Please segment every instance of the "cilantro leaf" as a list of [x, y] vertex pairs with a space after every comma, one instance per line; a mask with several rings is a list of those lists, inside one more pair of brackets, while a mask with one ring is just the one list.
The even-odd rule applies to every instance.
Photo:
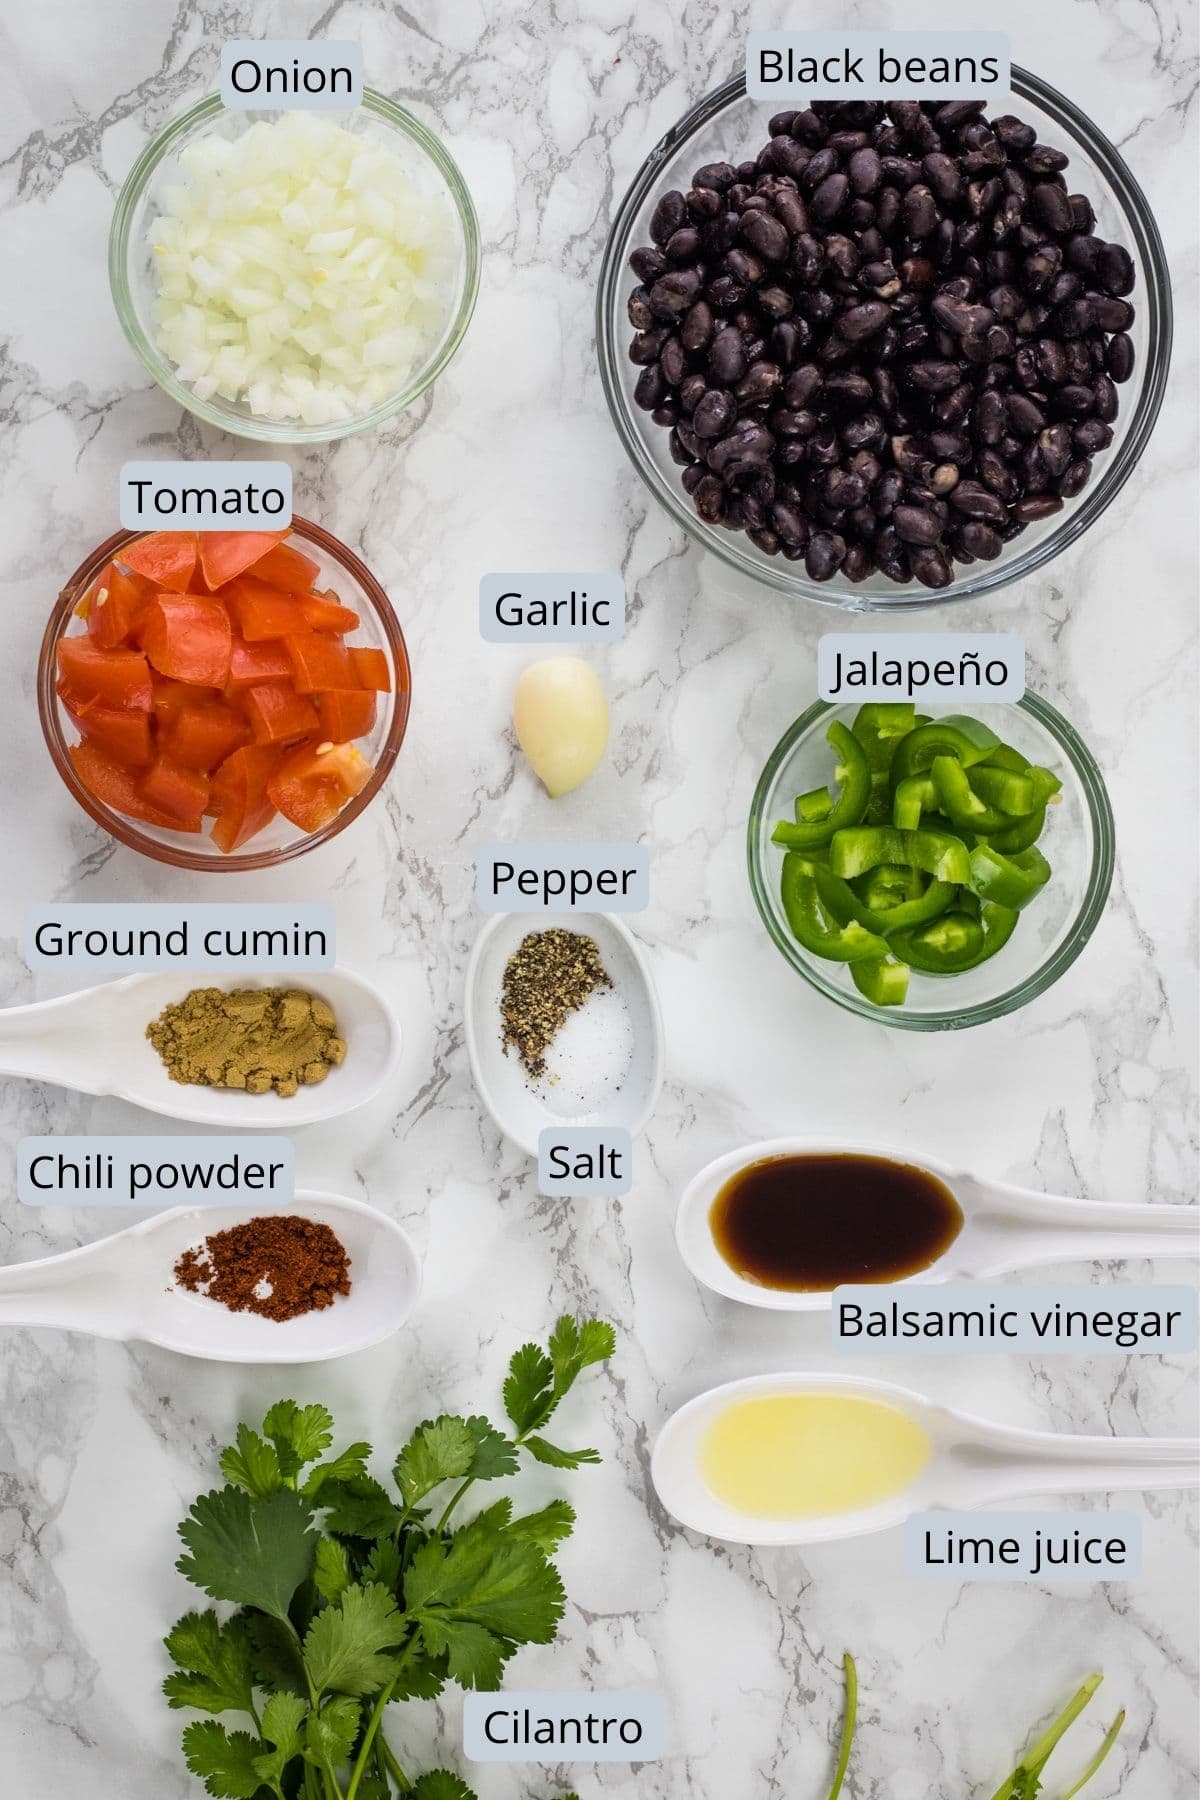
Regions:
[[262, 1714], [262, 1732], [272, 1749], [254, 1758], [254, 1765], [262, 1781], [280, 1793], [283, 1774], [287, 1764], [301, 1753], [305, 1718], [308, 1712], [308, 1704], [302, 1697], [283, 1693], [274, 1695], [268, 1701]]
[[224, 1449], [219, 1460], [219, 1467], [228, 1482], [243, 1489], [254, 1499], [261, 1499], [285, 1486], [284, 1477], [276, 1447], [265, 1441], [245, 1424], [238, 1424], [236, 1445]]
[[315, 1465], [308, 1473], [300, 1487], [300, 1491], [308, 1498], [314, 1498], [327, 1481], [346, 1481], [368, 1478], [367, 1461], [371, 1453], [371, 1444], [357, 1441], [327, 1461]]
[[525, 1447], [539, 1463], [555, 1468], [574, 1469], [586, 1464], [598, 1464], [602, 1459], [595, 1449], [588, 1448], [576, 1451], [569, 1451], [558, 1447], [538, 1436], [530, 1436], [525, 1441]]
[[399, 1454], [394, 1465], [393, 1475], [406, 1507], [413, 1506], [444, 1481], [463, 1478], [470, 1472], [476, 1451], [475, 1438], [466, 1421], [460, 1417], [445, 1415], [438, 1418], [423, 1421]]
[[513, 1520], [505, 1527], [508, 1537], [523, 1539], [533, 1543], [549, 1557], [560, 1542], [571, 1535], [576, 1517], [575, 1511], [566, 1500], [554, 1499], [539, 1511]]
[[448, 1657], [444, 1654], [432, 1655], [421, 1639], [415, 1652], [409, 1653], [406, 1648], [403, 1665], [395, 1679], [392, 1696], [395, 1702], [413, 1698], [434, 1699], [442, 1692], [448, 1678]]
[[434, 1608], [444, 1608], [457, 1618], [486, 1626], [488, 1630], [516, 1642], [550, 1643], [563, 1613], [564, 1595], [557, 1572], [536, 1545], [507, 1537], [473, 1521], [448, 1541], [431, 1538], [414, 1553], [403, 1583], [408, 1610], [424, 1615]]
[[164, 1680], [163, 1691], [172, 1708], [191, 1707], [214, 1714], [229, 1710], [250, 1712], [253, 1701], [253, 1675], [250, 1644], [243, 1622], [236, 1618], [223, 1625], [212, 1609], [189, 1613], [178, 1620], [164, 1641], [170, 1657], [179, 1667]]
[[432, 1654], [446, 1654], [448, 1675], [465, 1689], [493, 1690], [500, 1688], [505, 1663], [513, 1653], [515, 1645], [496, 1635], [485, 1626], [445, 1614], [431, 1613], [422, 1619], [422, 1639]]
[[289, 1623], [260, 1613], [250, 1613], [243, 1616], [246, 1633], [250, 1643], [256, 1685], [303, 1695], [307, 1694], [307, 1683], [299, 1644]]
[[183, 1751], [189, 1770], [204, 1781], [207, 1792], [221, 1800], [253, 1800], [264, 1783], [254, 1763], [267, 1747], [245, 1730], [229, 1733], [214, 1720], [194, 1721], [183, 1732]]
[[423, 1774], [412, 1787], [409, 1800], [477, 1800], [476, 1795], [459, 1776], [444, 1769]]
[[306, 1759], [336, 1778], [338, 1766], [349, 1761], [358, 1736], [362, 1710], [358, 1701], [348, 1696], [338, 1695], [328, 1699], [319, 1710], [309, 1714], [306, 1730]]
[[332, 1441], [333, 1419], [327, 1409], [320, 1405], [298, 1406], [296, 1402], [284, 1399], [270, 1408], [263, 1422], [263, 1432], [275, 1447], [283, 1473], [288, 1480], [293, 1480], [302, 1467], [324, 1454]]
[[190, 1554], [179, 1557], [177, 1570], [213, 1598], [252, 1607], [284, 1621], [294, 1592], [310, 1575], [317, 1540], [307, 1503], [296, 1493], [283, 1489], [254, 1504], [243, 1490], [230, 1486], [198, 1497], [178, 1531]]
[[507, 1437], [493, 1426], [487, 1418], [476, 1415], [467, 1419], [466, 1424], [475, 1442], [475, 1451], [469, 1474], [475, 1479], [485, 1481], [516, 1473], [519, 1466], [517, 1446]]
[[398, 1545], [389, 1537], [375, 1542], [363, 1566], [361, 1578], [364, 1583], [377, 1583], [393, 1594], [398, 1591], [402, 1572], [402, 1559]]
[[317, 1543], [314, 1562], [313, 1578], [318, 1593], [327, 1601], [335, 1600], [350, 1584], [353, 1578], [350, 1566], [349, 1553], [339, 1540], [322, 1536]]
[[393, 1537], [400, 1523], [400, 1511], [381, 1484], [368, 1475], [328, 1480], [322, 1485], [316, 1503], [329, 1509], [325, 1519], [325, 1530], [371, 1540]]
[[587, 1320], [581, 1325], [568, 1315], [563, 1315], [556, 1323], [549, 1340], [549, 1349], [554, 1371], [555, 1390], [560, 1397], [566, 1393], [584, 1368], [606, 1360], [614, 1354], [616, 1341], [614, 1328], [607, 1321]]
[[509, 1373], [503, 1385], [503, 1396], [506, 1413], [520, 1435], [544, 1423], [548, 1414], [546, 1409], [552, 1397], [554, 1369], [550, 1357], [538, 1346], [528, 1343], [519, 1348], [510, 1360]]
[[355, 1696], [367, 1695], [384, 1686], [393, 1672], [394, 1658], [379, 1654], [402, 1643], [408, 1627], [391, 1594], [376, 1584], [348, 1587], [337, 1601], [316, 1616], [304, 1640], [304, 1661], [311, 1683], [318, 1694], [331, 1690]]

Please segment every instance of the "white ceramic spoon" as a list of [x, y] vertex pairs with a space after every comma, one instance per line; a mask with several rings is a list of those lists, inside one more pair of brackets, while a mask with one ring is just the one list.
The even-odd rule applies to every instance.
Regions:
[[408, 1234], [378, 1210], [354, 1199], [316, 1193], [299, 1193], [279, 1211], [323, 1221], [336, 1233], [350, 1257], [351, 1292], [326, 1308], [279, 1323], [248, 1312], [233, 1313], [218, 1301], [173, 1285], [173, 1270], [180, 1255], [212, 1234], [253, 1217], [256, 1209], [237, 1205], [172, 1209], [115, 1234], [63, 1254], [0, 1268], [0, 1325], [60, 1328], [118, 1341], [141, 1340], [190, 1356], [243, 1363], [303, 1363], [330, 1359], [378, 1344], [398, 1330], [414, 1310], [420, 1287], [420, 1264]]
[[[289, 1129], [346, 1114], [373, 1098], [395, 1072], [401, 1048], [401, 1026], [385, 999], [362, 978], [339, 969], [309, 974], [207, 975], [202, 972], [156, 973], [131, 976], [57, 998], [0, 1012], [0, 1074], [44, 1081], [92, 1095], [112, 1095], [164, 1116], [227, 1129]], [[145, 1034], [146, 1028], [165, 1007], [206, 986], [228, 989], [295, 986], [328, 1001], [347, 1044], [346, 1060], [322, 1081], [285, 1098], [175, 1083]]]
[[793, 1155], [872, 1156], [930, 1171], [952, 1191], [965, 1217], [959, 1235], [933, 1264], [906, 1280], [915, 1283], [994, 1278], [1003, 1274], [1062, 1262], [1200, 1256], [1200, 1216], [1195, 1208], [1149, 1203], [1108, 1203], [1058, 1197], [982, 1179], [923, 1155], [882, 1146], [794, 1137], [747, 1145], [710, 1163], [695, 1176], [682, 1196], [676, 1219], [676, 1238], [683, 1260], [696, 1279], [718, 1293], [756, 1307], [793, 1312], [830, 1310], [833, 1291], [790, 1291], [766, 1287], [742, 1277], [722, 1257], [713, 1238], [709, 1215], [714, 1199], [728, 1180], [747, 1165], [772, 1157]]
[[[465, 1033], [472, 1074], [484, 1105], [502, 1132], [530, 1155], [537, 1155], [539, 1134], [544, 1127], [569, 1125], [623, 1126], [636, 1136], [653, 1112], [661, 1088], [663, 1025], [653, 981], [644, 953], [620, 918], [606, 913], [543, 912], [495, 915], [482, 929], [473, 948], [466, 975]], [[505, 966], [526, 935], [557, 928], [589, 936], [596, 942], [603, 965], [625, 1007], [632, 1036], [630, 1063], [621, 1085], [592, 1110], [572, 1110], [545, 1081], [532, 1085], [515, 1051], [506, 1051], [501, 1035], [500, 1002]]]
[[[932, 1509], [979, 1509], [1028, 1497], [1187, 1487], [1200, 1483], [1200, 1440], [1066, 1435], [1004, 1426], [950, 1409], [891, 1383], [847, 1375], [792, 1372], [754, 1377], [714, 1388], [681, 1407], [664, 1426], [652, 1454], [652, 1480], [663, 1507], [682, 1525], [705, 1536], [752, 1546], [796, 1545], [857, 1537], [899, 1525], [912, 1513]], [[769, 1395], [830, 1392], [881, 1402], [900, 1410], [919, 1423], [931, 1441], [932, 1455], [924, 1470], [906, 1490], [885, 1501], [852, 1512], [798, 1519], [760, 1518], [733, 1509], [714, 1495], [699, 1473], [699, 1450], [709, 1425], [731, 1402]]]

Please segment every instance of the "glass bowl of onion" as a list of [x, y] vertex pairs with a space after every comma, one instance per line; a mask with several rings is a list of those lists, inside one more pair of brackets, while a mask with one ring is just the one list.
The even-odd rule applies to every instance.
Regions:
[[360, 107], [343, 112], [230, 110], [213, 94], [161, 129], [138, 158], [118, 197], [109, 242], [109, 277], [118, 316], [132, 347], [158, 384], [187, 410], [235, 435], [268, 442], [309, 443], [332, 440], [378, 425], [419, 398], [450, 362], [470, 321], [479, 286], [480, 242], [474, 207], [462, 176], [445, 147], [420, 121], [385, 96], [367, 88]]

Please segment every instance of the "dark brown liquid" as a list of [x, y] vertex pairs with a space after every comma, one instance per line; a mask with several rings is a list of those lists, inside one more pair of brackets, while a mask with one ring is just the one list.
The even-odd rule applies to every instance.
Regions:
[[922, 1168], [872, 1156], [799, 1154], [766, 1158], [749, 1165], [732, 1176], [716, 1195], [708, 1216], [720, 1256], [743, 1278], [777, 1290], [827, 1291], [843, 1283], [870, 1283], [901, 1279], [929, 1267], [959, 1235], [964, 1217], [953, 1195], [943, 1182]]

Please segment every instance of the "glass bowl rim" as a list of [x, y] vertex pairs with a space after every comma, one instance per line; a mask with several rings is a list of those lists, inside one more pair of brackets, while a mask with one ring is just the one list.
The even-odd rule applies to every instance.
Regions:
[[1077, 105], [1036, 74], [1012, 64], [1011, 94], [1032, 101], [1090, 156], [1112, 190], [1134, 240], [1144, 280], [1143, 304], [1146, 318], [1146, 367], [1131, 422], [1095, 481], [1061, 515], [1062, 522], [1044, 538], [1009, 558], [974, 565], [947, 590], [898, 591], [897, 599], [866, 595], [852, 585], [812, 583], [782, 557], [755, 560], [740, 547], [740, 534], [703, 525], [681, 489], [668, 483], [644, 448], [622, 378], [625, 371], [624, 354], [612, 328], [633, 219], [647, 197], [663, 164], [684, 147], [694, 134], [746, 95], [745, 73], [740, 71], [699, 99], [654, 145], [635, 173], [621, 201], [606, 240], [598, 281], [595, 320], [597, 356], [607, 408], [624, 450], [644, 486], [688, 536], [736, 572], [785, 595], [856, 613], [910, 612], [967, 601], [1001, 589], [1045, 566], [1082, 536], [1116, 498], [1140, 460], [1157, 421], [1166, 391], [1173, 341], [1173, 306], [1165, 247], [1149, 202], [1118, 149]]
[[130, 237], [134, 213], [154, 173], [188, 135], [229, 111], [218, 93], [206, 96], [158, 129], [140, 153], [121, 186], [110, 227], [107, 258], [110, 289], [121, 328], [139, 360], [162, 390], [188, 411], [232, 435], [259, 442], [308, 444], [335, 441], [377, 426], [415, 402], [443, 372], [459, 348], [475, 309], [481, 279], [481, 239], [474, 203], [456, 162], [436, 135], [409, 111], [375, 89], [364, 88], [361, 109], [411, 140], [435, 166], [448, 186], [462, 234], [464, 257], [463, 286], [451, 325], [433, 357], [398, 392], [357, 418], [309, 426], [295, 421], [252, 421], [194, 394], [177, 376], [144, 329], [133, 301], [129, 271]]
[[1096, 760], [1072, 725], [1046, 699], [1027, 691], [1020, 701], [990, 704], [1024, 710], [1044, 729], [1069, 761], [1082, 789], [1093, 834], [1092, 856], [1087, 882], [1077, 910], [1062, 941], [1031, 974], [986, 1001], [919, 1014], [879, 1007], [853, 989], [845, 990], [824, 979], [819, 969], [801, 954], [776, 917], [759, 846], [766, 805], [780, 770], [795, 748], [826, 715], [839, 711], [839, 707], [818, 699], [791, 724], [770, 755], [756, 784], [748, 822], [746, 845], [749, 877], [756, 908], [771, 938], [787, 962], [818, 991], [852, 1013], [898, 1029], [924, 1031], [969, 1028], [1013, 1013], [1051, 987], [1077, 958], [1093, 934], [1107, 904], [1115, 867], [1115, 822], [1106, 785]]
[[378, 619], [388, 647], [394, 684], [392, 717], [369, 781], [327, 825], [277, 849], [256, 851], [248, 849], [225, 855], [192, 850], [184, 833], [178, 846], [145, 836], [139, 822], [104, 805], [79, 779], [67, 750], [56, 688], [55, 647], [77, 604], [105, 565], [128, 543], [149, 533], [120, 529], [87, 555], [60, 591], [51, 610], [38, 655], [37, 702], [43, 736], [53, 762], [68, 791], [85, 812], [120, 844], [164, 865], [208, 874], [243, 873], [272, 868], [293, 860], [327, 842], [357, 819], [384, 785], [398, 757], [405, 736], [411, 709], [411, 667], [402, 627], [380, 582], [353, 551], [325, 528], [294, 515], [290, 532], [330, 556], [360, 584]]

